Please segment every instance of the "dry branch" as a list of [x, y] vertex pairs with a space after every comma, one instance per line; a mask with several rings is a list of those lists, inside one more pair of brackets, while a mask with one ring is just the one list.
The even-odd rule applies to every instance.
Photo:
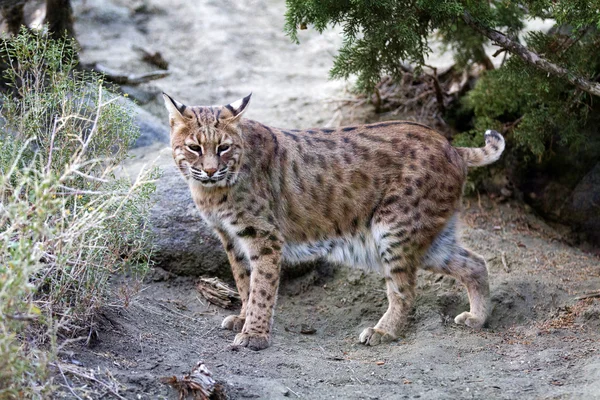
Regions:
[[185, 400], [190, 394], [196, 400], [221, 399], [226, 399], [227, 397], [222, 386], [213, 379], [211, 371], [206, 366], [203, 362], [198, 362], [192, 371], [180, 378], [173, 376], [159, 379], [161, 382], [169, 385], [179, 391], [179, 400]]
[[600, 298], [600, 288], [599, 290], [584, 294], [580, 296], [576, 297], [576, 300], [582, 300], [590, 298]]
[[89, 68], [104, 75], [108, 81], [121, 85], [137, 85], [154, 80], [161, 79], [170, 75], [170, 71], [156, 71], [140, 74], [129, 74], [121, 73], [106, 67], [100, 64], [94, 64]]
[[487, 27], [474, 20], [469, 13], [465, 11], [463, 15], [464, 22], [480, 33], [487, 37], [499, 46], [539, 69], [553, 75], [565, 78], [571, 83], [580, 89], [593, 95], [600, 96], [600, 84], [589, 80], [553, 63], [549, 61], [498, 31]]
[[409, 68], [404, 68], [402, 78], [397, 80], [386, 76], [377, 84], [372, 94], [367, 98], [360, 99], [363, 101], [370, 100], [375, 106], [377, 113], [386, 113], [391, 116], [398, 115], [402, 118], [408, 118], [434, 127], [444, 134], [450, 136], [452, 132], [442, 117], [447, 109], [451, 108], [468, 87], [473, 78], [477, 77], [482, 68], [477, 66], [466, 71], [458, 70], [453, 66], [441, 69], [425, 65], [432, 71], [417, 73]]
[[211, 303], [223, 308], [229, 308], [233, 306], [235, 302], [240, 301], [239, 294], [234, 290], [230, 288], [224, 283], [216, 277], [214, 278], [201, 278], [197, 285], [198, 291]]
[[[95, 376], [96, 371], [92, 369], [88, 370], [78, 366], [59, 362], [52, 364], [52, 365], [57, 368], [63, 377], [65, 373], [75, 376], [88, 381], [102, 388], [115, 398], [121, 400], [125, 400], [127, 399], [119, 394], [119, 384], [116, 380], [110, 381], [104, 381]], [[65, 376], [65, 382], [68, 384]], [[72, 391], [72, 389], [68, 386], [67, 387]]]

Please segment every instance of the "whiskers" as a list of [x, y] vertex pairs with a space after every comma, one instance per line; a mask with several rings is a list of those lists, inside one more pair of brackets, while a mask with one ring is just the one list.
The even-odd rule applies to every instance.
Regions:
[[229, 173], [229, 166], [221, 169], [211, 176], [201, 169], [190, 166], [189, 171], [189, 175], [195, 180], [201, 183], [206, 186], [212, 186], [216, 185], [223, 186], [230, 184]]

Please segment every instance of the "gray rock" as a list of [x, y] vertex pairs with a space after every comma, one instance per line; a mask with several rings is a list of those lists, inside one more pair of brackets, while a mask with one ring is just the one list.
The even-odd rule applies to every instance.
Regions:
[[164, 143], [169, 143], [170, 139], [170, 128], [165, 123], [143, 109], [136, 105], [134, 105], [135, 117], [135, 122], [138, 126], [140, 130], [140, 135], [132, 148], [138, 148], [148, 146], [157, 142]]
[[574, 189], [566, 206], [561, 211], [562, 216], [570, 222], [576, 225], [582, 231], [586, 233], [593, 242], [600, 243], [600, 162], [589, 171]]
[[168, 144], [170, 141], [170, 128], [167, 123], [167, 119], [161, 120], [142, 108], [130, 99], [121, 96], [118, 101], [121, 105], [127, 108], [134, 116], [134, 123], [140, 128], [140, 135], [136, 141], [130, 148], [133, 149], [149, 146], [156, 143], [161, 143]]

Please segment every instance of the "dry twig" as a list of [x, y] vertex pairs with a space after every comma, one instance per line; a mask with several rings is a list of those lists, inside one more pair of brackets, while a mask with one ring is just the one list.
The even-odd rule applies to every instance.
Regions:
[[443, 70], [439, 70], [435, 67], [427, 66], [432, 72], [418, 74], [410, 68], [404, 68], [402, 79], [395, 80], [388, 76], [383, 78], [376, 86], [370, 98], [378, 113], [387, 112], [393, 115], [404, 114], [417, 115], [416, 120], [435, 127], [444, 132], [448, 132], [448, 127], [443, 118], [444, 112], [452, 103], [456, 101], [468, 86], [471, 77], [477, 74], [479, 70], [475, 69], [468, 72], [458, 71], [452, 66]]
[[599, 290], [587, 293], [580, 296], [576, 297], [576, 300], [582, 300], [590, 298], [600, 298], [600, 288]]
[[100, 64], [96, 64], [89, 68], [103, 74], [108, 81], [121, 85], [137, 85], [154, 80], [161, 79], [170, 75], [170, 71], [156, 71], [140, 74], [126, 74], [108, 68]]
[[190, 373], [179, 378], [175, 376], [161, 378], [160, 381], [173, 387], [179, 392], [179, 400], [187, 399], [188, 395], [192, 395], [194, 400], [223, 399], [227, 398], [224, 388], [212, 378], [212, 373], [201, 360]]
[[201, 278], [197, 285], [197, 288], [200, 293], [204, 297], [211, 303], [223, 308], [229, 308], [233, 306], [235, 302], [240, 301], [240, 297], [238, 293], [216, 277], [211, 278]]
[[73, 365], [58, 362], [53, 364], [60, 372], [64, 376], [63, 371], [67, 373], [87, 380], [97, 384], [106, 390], [113, 396], [121, 400], [127, 400], [118, 393], [118, 388], [114, 387], [117, 382], [113, 382], [113, 385], [110, 384], [99, 379], [94, 376], [93, 371], [87, 371], [81, 367]]

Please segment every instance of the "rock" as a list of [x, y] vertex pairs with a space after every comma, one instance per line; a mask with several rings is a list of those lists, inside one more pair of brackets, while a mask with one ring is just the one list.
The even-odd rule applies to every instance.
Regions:
[[158, 142], [163, 143], [169, 143], [170, 139], [170, 128], [163, 122], [137, 105], [134, 106], [136, 112], [135, 121], [140, 130], [140, 135], [136, 141], [132, 148], [144, 147]]
[[[231, 279], [232, 275], [227, 257], [220, 241], [203, 220], [191, 197], [188, 186], [174, 165], [165, 164], [162, 158], [163, 175], [158, 181], [154, 199], [155, 203], [150, 212], [149, 221], [149, 226], [154, 235], [154, 243], [155, 249], [153, 259], [157, 267], [178, 275], [199, 276], [203, 275], [220, 277], [226, 279]], [[316, 269], [320, 271], [328, 268], [320, 266], [325, 262], [319, 261], [313, 263], [293, 264], [284, 264], [282, 268], [282, 276], [288, 280], [303, 276]], [[306, 286], [314, 283], [318, 275], [312, 273], [305, 279], [295, 279], [297, 292], [302, 292]], [[135, 169], [136, 165], [131, 165], [129, 169]]]
[[122, 85], [120, 88], [122, 92], [128, 95], [132, 99], [143, 105], [155, 100], [157, 96], [160, 92], [157, 90], [147, 90], [139, 86]]
[[166, 270], [179, 275], [189, 275], [198, 276], [202, 275], [217, 276], [227, 278], [231, 277], [230, 267], [227, 258], [220, 241], [202, 219], [192, 199], [187, 185], [177, 169], [173, 166], [163, 168], [163, 175], [157, 183], [157, 189], [155, 195], [155, 204], [150, 212], [149, 225], [154, 235], [155, 252], [153, 259], [156, 265]]
[[170, 141], [170, 129], [167, 124], [167, 120], [161, 120], [139, 106], [129, 99], [121, 96], [118, 100], [119, 103], [131, 111], [134, 115], [134, 123], [140, 128], [140, 135], [136, 141], [131, 147], [131, 149], [135, 149], [152, 145], [158, 143], [168, 144]]
[[574, 189], [566, 205], [561, 211], [562, 216], [588, 235], [590, 240], [596, 243], [600, 243], [600, 163], [597, 163], [583, 178]]

